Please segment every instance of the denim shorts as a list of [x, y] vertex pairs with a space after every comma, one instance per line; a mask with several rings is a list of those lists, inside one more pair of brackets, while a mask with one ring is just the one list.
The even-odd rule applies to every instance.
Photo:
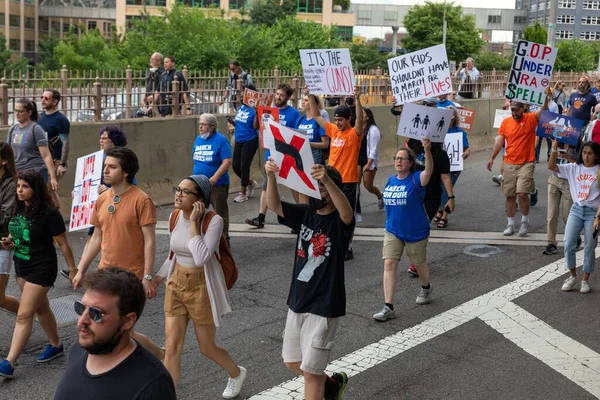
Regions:
[[12, 267], [13, 261], [12, 259], [13, 255], [13, 251], [11, 250], [0, 249], [0, 275], [9, 275]]

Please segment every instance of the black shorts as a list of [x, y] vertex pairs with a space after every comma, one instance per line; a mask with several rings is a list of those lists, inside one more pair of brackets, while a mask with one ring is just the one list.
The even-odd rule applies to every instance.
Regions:
[[357, 210], [356, 209], [357, 197], [357, 193], [358, 183], [343, 183], [342, 186], [342, 191], [348, 200], [353, 211]]
[[23, 267], [19, 262], [15, 260], [15, 268], [16, 276], [23, 279], [27, 282], [44, 287], [52, 287], [56, 281], [58, 270], [57, 264], [51, 265], [41, 265], [41, 266], [32, 268], [28, 267]]

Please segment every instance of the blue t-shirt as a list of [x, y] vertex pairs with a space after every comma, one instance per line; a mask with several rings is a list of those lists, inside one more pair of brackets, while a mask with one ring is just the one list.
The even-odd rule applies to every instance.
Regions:
[[60, 135], [68, 136], [70, 132], [70, 121], [59, 111], [58, 111], [51, 114], [41, 113], [37, 123], [47, 132], [49, 144], [54, 160], [60, 160], [62, 156], [62, 151], [63, 143], [59, 136]]
[[457, 126], [456, 126], [449, 128], [447, 134], [451, 134], [455, 133], [462, 132], [463, 138], [463, 149], [467, 149], [469, 146], [469, 144], [467, 134], [463, 129]]
[[436, 107], [439, 108], [447, 108], [451, 106], [455, 106], [455, 103], [447, 99], [446, 100], [442, 102], [438, 101], [436, 103]]
[[[297, 129], [300, 121], [302, 117], [298, 110], [291, 106], [287, 106], [284, 108], [279, 108], [279, 123], [282, 125], [292, 129]], [[264, 160], [265, 160], [265, 163], [270, 155], [270, 150], [266, 148]]]
[[[205, 140], [200, 136], [196, 136], [193, 149], [193, 158], [194, 162], [193, 175], [204, 175], [210, 178], [215, 174], [222, 164], [223, 160], [232, 158], [232, 153], [230, 144], [228, 140], [223, 134], [217, 132]], [[231, 184], [228, 171], [220, 177], [215, 186], [222, 186]]]
[[591, 116], [591, 110], [595, 107], [598, 102], [596, 99], [595, 95], [590, 92], [584, 93], [586, 94], [581, 94], [577, 91], [570, 95], [570, 116], [584, 121], [584, 124], [588, 124], [590, 120]]
[[594, 87], [593, 88], [592, 86], [591, 91], [594, 95], [599, 103], [600, 103], [600, 91]]
[[302, 131], [306, 133], [308, 137], [310, 142], [321, 142], [323, 137], [326, 135], [325, 130], [317, 123], [315, 119], [308, 120], [306, 116], [302, 116], [297, 128]]
[[254, 139], [258, 137], [258, 131], [254, 128], [254, 124], [256, 113], [255, 109], [247, 106], [243, 104], [238, 111], [235, 118], [235, 141], [238, 143], [244, 143]]
[[421, 170], [410, 174], [405, 179], [398, 179], [396, 175], [391, 176], [387, 182], [383, 194], [383, 199], [386, 211], [386, 223], [385, 230], [405, 242], [412, 243], [420, 241], [428, 237], [430, 233], [430, 224], [429, 219], [425, 210], [423, 201], [426, 189], [420, 183]]

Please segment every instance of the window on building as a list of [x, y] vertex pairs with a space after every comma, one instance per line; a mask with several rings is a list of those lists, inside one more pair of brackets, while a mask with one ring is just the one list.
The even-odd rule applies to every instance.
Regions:
[[67, 23], [63, 24], [63, 33], [67, 33], [69, 31], [70, 27], [71, 26]]
[[88, 30], [92, 30], [97, 28], [97, 21], [88, 21], [87, 24], [87, 28]]
[[35, 19], [31, 17], [25, 17], [25, 28], [28, 29], [34, 29], [35, 27]]
[[33, 40], [25, 40], [25, 51], [28, 52], [34, 52], [35, 50], [35, 41]]
[[557, 23], [560, 24], [574, 24], [575, 19], [574, 15], [560, 15], [558, 16], [557, 17]]
[[556, 39], [572, 39], [573, 37], [573, 31], [559, 30], [557, 30], [556, 33]]
[[229, 0], [229, 8], [233, 10], [239, 10], [245, 8], [247, 4], [246, 0]]
[[1, 12], [3, 13], [0, 13], [0, 26], [4, 26], [5, 22], [5, 13]]
[[11, 50], [16, 51], [20, 51], [20, 46], [19, 39], [10, 39], [9, 42], [9, 46]]
[[585, 40], [595, 40], [600, 39], [600, 32], [590, 31], [582, 31], [580, 34], [580, 39]]
[[497, 24], [501, 23], [501, 16], [499, 15], [488, 15], [488, 23]]
[[[297, 12], [314, 13], [322, 13], [323, 9], [323, 0], [297, 0]], [[242, 6], [245, 5], [245, 1], [236, 0], [239, 2], [244, 3]], [[230, 0], [230, 4], [233, 2]]]
[[584, 25], [599, 25], [600, 23], [600, 16], [587, 16], [583, 17], [581, 22], [583, 26]]
[[9, 18], [9, 26], [12, 27], [19, 27], [20, 25], [20, 17], [17, 15], [10, 15]]
[[387, 22], [396, 22], [398, 19], [398, 12], [394, 11], [385, 11], [384, 14], [384, 20]]
[[558, 0], [558, 8], [567, 9], [574, 9], [576, 6], [576, 0]]
[[582, 4], [582, 8], [584, 9], [599, 10], [600, 8], [600, 1], [592, 0], [583, 0]]
[[35, 5], [35, 0], [24, 0], [24, 3], [28, 5]]
[[126, 0], [126, 4], [129, 5], [137, 5], [139, 6], [144, 5], [143, 2], [143, 0]]
[[526, 24], [527, 22], [527, 17], [525, 16], [514, 16], [514, 24]]
[[538, 4], [536, 3], [534, 3], [530, 5], [530, 11], [537, 11], [538, 7]]
[[337, 29], [337, 33], [340, 38], [345, 41], [352, 41], [353, 35], [353, 27], [351, 26], [338, 26]]
[[109, 22], [103, 22], [103, 31], [105, 35], [111, 35], [112, 31], [112, 24]]
[[59, 34], [60, 32], [60, 23], [58, 22], [52, 22], [51, 27], [52, 32], [56, 33], [54, 34]]
[[47, 32], [49, 27], [49, 21], [46, 19], [40, 19], [39, 24], [39, 29], [42, 31]]
[[189, 7], [208, 8], [219, 8], [220, 4], [220, 0], [177, 0], [179, 4], [180, 3], [184, 5]]

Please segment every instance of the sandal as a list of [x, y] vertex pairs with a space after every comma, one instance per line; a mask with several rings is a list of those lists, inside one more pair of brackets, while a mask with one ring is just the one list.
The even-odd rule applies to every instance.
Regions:
[[446, 219], [440, 218], [439, 222], [437, 223], [437, 227], [440, 228], [446, 228], [448, 224], [448, 220]]
[[433, 217], [433, 222], [438, 223], [439, 223], [442, 218], [443, 214], [443, 212], [442, 210], [438, 210], [436, 214], [434, 218]]

